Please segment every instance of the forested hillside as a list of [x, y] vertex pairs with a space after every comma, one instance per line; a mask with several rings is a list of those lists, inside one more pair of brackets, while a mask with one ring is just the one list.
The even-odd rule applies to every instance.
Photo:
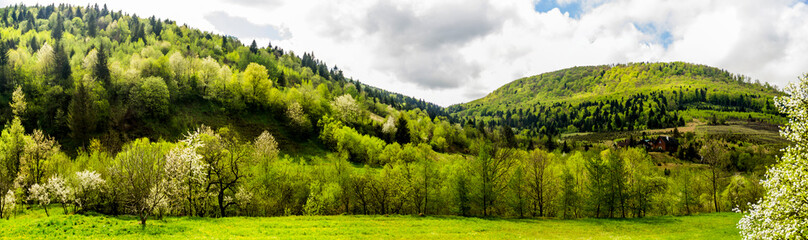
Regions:
[[486, 97], [470, 102], [449, 107], [452, 116], [462, 120], [495, 125], [502, 124], [523, 130], [529, 136], [556, 135], [563, 133], [625, 131], [678, 127], [682, 127], [695, 118], [714, 122], [734, 119], [757, 120], [778, 124], [783, 122], [773, 104], [772, 98], [781, 93], [773, 87], [758, 81], [752, 82], [749, 78], [712, 67], [678, 62], [668, 63], [637, 63], [602, 66], [576, 67], [519, 79], [501, 87]]
[[[0, 121], [7, 122], [13, 117], [9, 103], [14, 90], [19, 87], [26, 96], [27, 109], [19, 114], [26, 129], [41, 129], [70, 148], [86, 146], [92, 138], [102, 139], [105, 144], [117, 150], [122, 143], [141, 137], [176, 139], [190, 128], [203, 124], [219, 127], [232, 124], [241, 133], [282, 123], [287, 108], [296, 102], [307, 111], [306, 120], [313, 127], [325, 111], [321, 107], [335, 96], [350, 94], [365, 108], [382, 117], [388, 116], [387, 105], [400, 110], [422, 109], [431, 116], [444, 115], [442, 108], [430, 103], [365, 85], [345, 77], [337, 67], [329, 67], [310, 53], [300, 55], [272, 46], [258, 47], [254, 42], [247, 47], [233, 37], [217, 35], [178, 25], [169, 20], [143, 18], [93, 6], [84, 8], [60, 6], [25, 7], [16, 5], [2, 10], [0, 17], [0, 52], [5, 52], [0, 61]], [[272, 126], [279, 131], [287, 130], [282, 126]], [[253, 120], [256, 116], [269, 119]]]
[[0, 119], [5, 125], [0, 136], [0, 217], [12, 220], [34, 208], [59, 208], [68, 214], [134, 215], [143, 223], [163, 215], [208, 217], [360, 214], [389, 214], [580, 218], [637, 218], [654, 215], [681, 215], [742, 209], [760, 197], [759, 175], [773, 160], [780, 148], [732, 136], [669, 132], [680, 141], [660, 149], [561, 139], [560, 133], [627, 131], [681, 126], [702, 120], [720, 128], [725, 123], [742, 120], [767, 131], [782, 120], [770, 99], [780, 92], [709, 67], [679, 63], [638, 64], [576, 68], [519, 80], [483, 99], [449, 109], [346, 79], [338, 68], [328, 66], [308, 52], [301, 56], [273, 46], [244, 45], [234, 38], [204, 32], [166, 20], [141, 18], [94, 5], [84, 7], [64, 5], [30, 6], [15, 5], [0, 10], [0, 66]]

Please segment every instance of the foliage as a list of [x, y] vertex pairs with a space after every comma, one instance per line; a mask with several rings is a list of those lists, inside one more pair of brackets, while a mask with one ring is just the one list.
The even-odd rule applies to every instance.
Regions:
[[74, 192], [66, 182], [64, 178], [63, 178], [58, 175], [52, 175], [48, 180], [45, 186], [53, 198], [62, 205], [64, 212], [67, 213], [68, 211], [67, 206], [74, 201]]
[[51, 198], [49, 194], [49, 191], [46, 186], [34, 183], [28, 190], [29, 192], [28, 200], [34, 201], [45, 209], [46, 215], [49, 215], [47, 208], [48, 205], [50, 204]]
[[766, 177], [762, 182], [765, 193], [761, 200], [751, 205], [749, 212], [738, 224], [742, 235], [745, 239], [783, 239], [788, 238], [797, 239], [806, 237], [804, 230], [808, 227], [808, 216], [806, 216], [808, 203], [805, 196], [806, 181], [808, 177], [806, 150], [808, 146], [808, 89], [808, 75], [803, 75], [798, 82], [789, 84], [786, 90], [788, 96], [776, 98], [775, 102], [778, 108], [791, 119], [781, 131], [782, 135], [795, 144], [786, 148], [784, 154], [776, 165], [767, 170]]
[[164, 174], [163, 170], [165, 163], [165, 158], [163, 155], [163, 151], [158, 144], [149, 142], [147, 139], [139, 139], [127, 145], [116, 157], [120, 167], [116, 173], [116, 180], [121, 181], [115, 185], [121, 187], [126, 198], [126, 204], [130, 212], [137, 215], [142, 225], [145, 225], [146, 221], [153, 211], [165, 196], [163, 192], [166, 186], [160, 182], [164, 179]]
[[75, 201], [78, 208], [83, 209], [91, 208], [93, 204], [97, 204], [98, 198], [100, 198], [106, 182], [106, 180], [102, 178], [100, 174], [94, 171], [88, 170], [77, 172], [75, 177], [76, 181], [74, 188], [75, 190]]

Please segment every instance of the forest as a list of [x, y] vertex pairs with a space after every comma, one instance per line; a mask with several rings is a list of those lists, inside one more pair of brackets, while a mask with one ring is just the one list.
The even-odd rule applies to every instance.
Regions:
[[[447, 108], [361, 83], [307, 53], [301, 56], [273, 45], [242, 44], [238, 39], [197, 30], [175, 22], [112, 11], [105, 6], [37, 5], [14, 5], [0, 10], [0, 61], [0, 120], [5, 124], [0, 137], [0, 217], [9, 221], [31, 209], [78, 214], [134, 215], [145, 225], [147, 221], [168, 216], [214, 217], [365, 214], [448, 215], [515, 218], [532, 217], [571, 218], [635, 218], [744, 210], [764, 194], [759, 180], [781, 149], [748, 143], [749, 139], [671, 132], [680, 142], [676, 150], [654, 153], [640, 147], [619, 148], [611, 145], [564, 140], [561, 133], [633, 131], [680, 127], [712, 117], [715, 125], [737, 120], [782, 124], [786, 118], [775, 109], [772, 97], [782, 95], [779, 90], [715, 68], [685, 63], [646, 63], [575, 68], [519, 80], [480, 100]], [[658, 89], [638, 87], [628, 95], [623, 89], [638, 85], [667, 87]], [[508, 94], [526, 99], [492, 99]], [[654, 83], [689, 84], [689, 88]], [[651, 84], [639, 84], [637, 79], [652, 79]], [[599, 91], [625, 95], [595, 95]]]

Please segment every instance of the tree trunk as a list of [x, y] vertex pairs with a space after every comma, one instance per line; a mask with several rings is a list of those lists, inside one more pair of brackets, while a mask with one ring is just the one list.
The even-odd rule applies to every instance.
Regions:
[[225, 210], [226, 206], [224, 204], [224, 198], [223, 194], [224, 190], [222, 189], [221, 188], [217, 197], [218, 202], [220, 210], [220, 217], [225, 217]]
[[717, 181], [715, 167], [713, 167], [712, 170], [712, 181], [713, 193], [714, 201], [715, 211], [718, 212], [720, 211], [718, 203], [717, 194]]

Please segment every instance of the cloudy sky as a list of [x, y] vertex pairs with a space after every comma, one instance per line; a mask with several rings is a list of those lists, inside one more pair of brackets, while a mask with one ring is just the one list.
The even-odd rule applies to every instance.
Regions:
[[[134, 1], [98, 1], [113, 9], [145, 16], [168, 18], [203, 30], [235, 36], [247, 44], [254, 39], [264, 46], [269, 42], [296, 53], [311, 52], [331, 66], [336, 65], [349, 76], [371, 85], [417, 97], [445, 106], [475, 99], [515, 79], [573, 66], [649, 61], [681, 61], [711, 65], [782, 86], [808, 70], [808, 0], [481, 0], [422, 1], [418, 0], [387, 1], [381, 0], [245, 0], [167, 1], [138, 0]], [[52, 1], [23, 1], [27, 4], [48, 4]], [[85, 6], [89, 1], [79, 0], [71, 3]], [[20, 1], [0, 1], [4, 6]]]

